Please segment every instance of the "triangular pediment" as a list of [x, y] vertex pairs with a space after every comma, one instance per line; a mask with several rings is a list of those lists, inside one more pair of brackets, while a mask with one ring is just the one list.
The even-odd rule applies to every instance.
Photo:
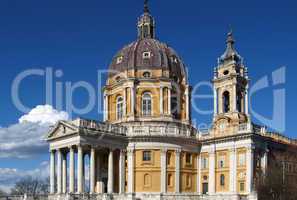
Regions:
[[74, 125], [70, 122], [64, 121], [60, 121], [52, 128], [47, 137], [48, 140], [61, 137], [78, 133], [79, 129]]

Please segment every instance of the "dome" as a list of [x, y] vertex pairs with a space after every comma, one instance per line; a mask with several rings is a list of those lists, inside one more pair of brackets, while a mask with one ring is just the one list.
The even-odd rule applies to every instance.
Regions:
[[[142, 71], [163, 70], [159, 78], [171, 78], [180, 82], [183, 81], [186, 83], [188, 82], [186, 73], [186, 69], [183, 62], [174, 50], [166, 44], [159, 41], [155, 38], [155, 21], [150, 12], [147, 3], [145, 1], [144, 12], [139, 18], [137, 24], [138, 36], [137, 40], [128, 45], [124, 47], [114, 56], [112, 61], [109, 67], [109, 78], [115, 78], [120, 77], [120, 73], [126, 72], [130, 70], [138, 71]], [[135, 77], [129, 77], [127, 78], [137, 78]]]
[[110, 65], [109, 70], [110, 71], [109, 78], [113, 77], [120, 73], [130, 70], [149, 70], [147, 71], [159, 69], [164, 70], [168, 70], [169, 74], [169, 78], [177, 78], [180, 80], [187, 80], [185, 67], [182, 61], [175, 51], [170, 47], [166, 44], [152, 38], [142, 38], [144, 39], [139, 39], [120, 50], [113, 59]]

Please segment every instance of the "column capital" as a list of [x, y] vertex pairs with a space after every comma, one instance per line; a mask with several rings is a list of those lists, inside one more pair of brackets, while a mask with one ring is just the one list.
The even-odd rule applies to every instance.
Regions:
[[175, 154], [179, 154], [180, 155], [182, 151], [181, 149], [176, 149], [175, 152]]
[[256, 147], [254, 145], [250, 145], [252, 146], [247, 147], [247, 152], [249, 153], [253, 153], [255, 151]]
[[120, 149], [120, 153], [127, 153], [127, 150], [125, 149]]
[[160, 151], [161, 149], [161, 153], [166, 154], [168, 150], [167, 148], [161, 148]]
[[238, 150], [234, 147], [229, 149], [229, 153], [236, 153], [237, 151]]
[[128, 148], [127, 151], [128, 154], [133, 154], [135, 150], [134, 148]]
[[56, 153], [56, 149], [51, 149], [50, 148], [49, 153]]

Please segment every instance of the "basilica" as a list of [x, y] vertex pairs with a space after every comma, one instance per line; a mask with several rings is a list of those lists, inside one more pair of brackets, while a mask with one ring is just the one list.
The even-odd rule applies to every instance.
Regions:
[[192, 125], [191, 114], [191, 86], [189, 82], [186, 66], [173, 48], [156, 39], [156, 25], [146, 1], [143, 14], [139, 17], [137, 25], [138, 35], [135, 41], [125, 46], [115, 54], [111, 62], [106, 84], [103, 89], [104, 95], [104, 116], [103, 123], [95, 120], [79, 119], [71, 121], [60, 121], [51, 130], [47, 137], [50, 148], [50, 199], [108, 199], [123, 200], [127, 199], [154, 200], [180, 200], [200, 199], [237, 200], [241, 199], [254, 200], [258, 199], [255, 187], [255, 181], [259, 172], [264, 173], [274, 161], [278, 162], [289, 161], [285, 168], [285, 175], [297, 178], [297, 165], [290, 166], [290, 161], [297, 161], [297, 141], [276, 133], [270, 132], [264, 128], [253, 123], [249, 114], [249, 80], [247, 68], [244, 64], [242, 58], [235, 49], [235, 41], [231, 31], [227, 36], [225, 52], [219, 58], [213, 74], [214, 112], [212, 127], [208, 130], [201, 132]]

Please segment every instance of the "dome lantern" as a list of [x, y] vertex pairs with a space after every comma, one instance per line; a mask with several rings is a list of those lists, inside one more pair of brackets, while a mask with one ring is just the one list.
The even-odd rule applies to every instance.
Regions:
[[150, 13], [148, 4], [148, 0], [145, 0], [144, 3], [144, 12], [139, 19], [138, 22], [137, 27], [138, 25], [138, 37], [139, 39], [150, 38], [152, 39], [155, 38], [155, 21], [153, 17], [152, 17]]

